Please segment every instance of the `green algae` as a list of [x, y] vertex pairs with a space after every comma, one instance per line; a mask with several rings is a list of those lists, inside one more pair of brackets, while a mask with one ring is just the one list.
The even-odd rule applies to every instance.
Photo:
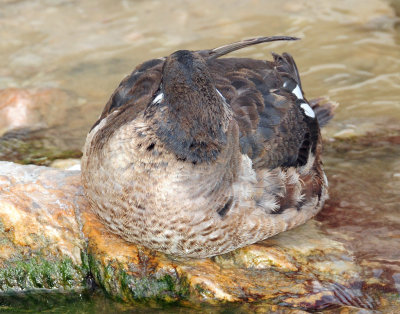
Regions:
[[167, 304], [172, 303], [179, 302], [188, 298], [190, 294], [190, 285], [185, 277], [174, 276], [169, 274], [160, 274], [156, 273], [139, 276], [126, 270], [122, 265], [114, 261], [110, 261], [107, 265], [102, 265], [100, 261], [96, 259], [93, 255], [89, 254], [88, 258], [90, 270], [96, 281], [108, 295], [120, 301], [135, 303], [140, 302]]
[[74, 264], [70, 258], [64, 258], [60, 260], [55, 259], [49, 260], [42, 257], [36, 257], [29, 260], [25, 260], [12, 262], [4, 262], [0, 271], [0, 290], [4, 292], [9, 291], [17, 291], [35, 289], [59, 289], [70, 290], [75, 289], [78, 287], [83, 287], [84, 283], [83, 279], [86, 275], [86, 270], [78, 265]]
[[124, 271], [121, 271], [121, 286], [123, 293], [133, 300], [142, 300], [153, 299], [158, 301], [173, 302], [187, 297], [189, 290], [185, 283], [180, 281], [168, 274], [165, 275], [160, 278], [154, 276], [139, 278], [132, 277]]
[[0, 138], [0, 160], [10, 161], [22, 164], [49, 165], [52, 161], [56, 159], [79, 158], [82, 156], [82, 152], [77, 149], [64, 149], [56, 146], [48, 139], [44, 137], [29, 133], [24, 135], [14, 134], [6, 134]]

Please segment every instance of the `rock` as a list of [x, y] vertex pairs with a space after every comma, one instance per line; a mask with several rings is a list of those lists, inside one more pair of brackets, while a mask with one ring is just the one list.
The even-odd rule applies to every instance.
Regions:
[[198, 308], [202, 301], [214, 306], [227, 302], [237, 302], [235, 307], [243, 311], [283, 311], [289, 307], [292, 313], [299, 313], [303, 310], [318, 310], [337, 304], [347, 313], [357, 313], [356, 308], [390, 310], [400, 306], [400, 301], [394, 290], [372, 272], [372, 267], [355, 263], [352, 253], [343, 244], [321, 230], [319, 222], [312, 220], [300, 227], [253, 245], [216, 257], [200, 260], [176, 258], [146, 249], [127, 242], [107, 231], [90, 210], [83, 194], [78, 171], [65, 171], [35, 166], [23, 166], [0, 161], [0, 240], [2, 244], [0, 251], [0, 291], [30, 291], [41, 288], [79, 290], [85, 289], [85, 278], [92, 276], [98, 285], [114, 298], [130, 303], [139, 301], [152, 302], [178, 302], [186, 307]]
[[85, 242], [75, 213], [86, 205], [79, 183], [79, 173], [58, 171], [50, 168], [31, 166], [21, 166], [7, 162], [0, 162], [0, 266], [0, 291], [24, 291], [37, 288], [75, 290], [84, 289], [84, 279], [88, 273], [88, 269], [85, 263]]
[[70, 157], [77, 158], [81, 156], [81, 150], [88, 126], [84, 113], [88, 106], [82, 106], [78, 97], [71, 92], [53, 88], [30, 89], [10, 88], [0, 90], [0, 160], [12, 161], [26, 164], [31, 163], [43, 165], [47, 165], [53, 160], [59, 158], [65, 159]]
[[348, 128], [346, 129], [344, 129], [336, 133], [335, 133], [333, 137], [336, 139], [348, 139], [356, 137], [357, 135], [354, 129]]
[[7, 132], [18, 129], [24, 129], [29, 128], [34, 130], [53, 127], [61, 123], [60, 119], [65, 118], [66, 112], [65, 113], [66, 104], [72, 101], [72, 97], [66, 92], [61, 90], [49, 88], [35, 89], [27, 89], [12, 88], [0, 90], [0, 135], [3, 135]]
[[68, 170], [80, 170], [80, 159], [74, 158], [69, 158], [65, 159], [57, 159], [52, 162], [51, 163], [49, 166], [54, 168]]

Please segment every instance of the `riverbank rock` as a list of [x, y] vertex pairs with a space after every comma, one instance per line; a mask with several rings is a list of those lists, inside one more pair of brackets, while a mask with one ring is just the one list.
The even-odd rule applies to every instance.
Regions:
[[396, 290], [390, 287], [373, 272], [373, 268], [355, 263], [352, 253], [343, 244], [321, 230], [319, 221], [312, 220], [300, 227], [256, 244], [211, 259], [178, 259], [131, 244], [108, 232], [91, 212], [83, 195], [79, 171], [67, 171], [35, 166], [23, 166], [7, 162], [0, 162], [0, 240], [2, 244], [0, 251], [0, 291], [30, 291], [43, 288], [79, 291], [87, 288], [88, 278], [93, 278], [98, 285], [114, 298], [130, 303], [141, 302], [179, 302], [185, 306], [194, 307], [204, 301], [213, 305], [230, 302], [249, 308], [250, 302], [259, 310], [280, 310], [282, 306], [302, 310], [317, 310], [336, 305], [350, 313], [356, 313], [352, 309], [395, 309], [400, 303]]
[[84, 113], [87, 108], [74, 93], [54, 88], [32, 88], [28, 89], [16, 88], [0, 89], [0, 160], [4, 160], [27, 164], [49, 165], [52, 160], [59, 158], [76, 158], [81, 156], [81, 150], [88, 126]]
[[80, 159], [76, 158], [69, 158], [67, 159], [57, 159], [50, 163], [52, 164], [48, 165], [53, 168], [61, 169], [66, 170], [80, 170]]
[[85, 248], [85, 243], [75, 212], [84, 207], [85, 203], [79, 183], [79, 174], [71, 172], [54, 170], [50, 168], [31, 166], [22, 166], [7, 162], [0, 162], [0, 291], [4, 292], [46, 288], [50, 289], [77, 290], [84, 288], [84, 280], [88, 271], [83, 259]]

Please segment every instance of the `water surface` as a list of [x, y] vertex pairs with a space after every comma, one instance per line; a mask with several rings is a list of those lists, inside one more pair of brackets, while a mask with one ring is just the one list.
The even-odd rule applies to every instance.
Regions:
[[270, 52], [289, 51], [295, 58], [303, 78], [303, 87], [308, 98], [326, 96], [340, 104], [334, 120], [324, 131], [326, 143], [325, 162], [331, 188], [331, 198], [323, 212], [317, 217], [325, 231], [343, 242], [354, 253], [356, 262], [373, 264], [377, 277], [385, 279], [393, 291], [400, 290], [400, 54], [399, 1], [372, 0], [310, 1], [303, 0], [237, 1], [192, 1], [64, 0], [2, 0], [0, 6], [0, 89], [12, 87], [26, 88], [39, 87], [59, 88], [72, 95], [73, 103], [65, 102], [60, 110], [78, 106], [80, 110], [69, 110], [64, 123], [66, 127], [57, 135], [79, 148], [83, 144], [86, 133], [119, 82], [138, 64], [148, 59], [167, 55], [178, 49], [198, 49], [211, 48], [240, 39], [263, 35], [291, 35], [301, 37], [301, 41], [287, 43], [279, 42], [256, 46], [234, 53], [234, 55], [264, 59], [270, 57]]
[[331, 128], [338, 129], [345, 127], [355, 128], [357, 133], [399, 125], [400, 117], [399, 89], [400, 85], [400, 37], [395, 5], [383, 0], [319, 1], [200, 1], [115, 1], [111, 0], [59, 1], [35, 0], [17, 1], [3, 0], [0, 5], [0, 87], [57, 87], [76, 93], [80, 98], [82, 105], [88, 108], [86, 117], [87, 125], [91, 124], [121, 79], [138, 64], [148, 59], [167, 55], [178, 49], [203, 49], [254, 36], [282, 34], [302, 37], [301, 41], [290, 43], [271, 43], [239, 51], [234, 55], [268, 59], [271, 51], [288, 51], [294, 56], [302, 73], [304, 88], [309, 98], [327, 96], [341, 104]]

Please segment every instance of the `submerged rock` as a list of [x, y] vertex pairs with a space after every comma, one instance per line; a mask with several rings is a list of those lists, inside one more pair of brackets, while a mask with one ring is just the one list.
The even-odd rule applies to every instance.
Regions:
[[87, 108], [82, 106], [78, 97], [70, 92], [54, 88], [26, 89], [14, 88], [0, 90], [0, 160], [12, 161], [25, 164], [31, 164], [48, 165], [53, 159], [70, 157], [76, 158], [81, 156], [81, 148], [87, 128], [84, 112]]
[[151, 302], [179, 302], [183, 305], [196, 308], [203, 300], [212, 305], [224, 302], [246, 302], [242, 309], [281, 310], [281, 306], [309, 310], [321, 309], [335, 305], [341, 306], [351, 313], [353, 308], [376, 309], [394, 309], [400, 302], [395, 290], [377, 277], [369, 266], [355, 264], [352, 252], [331, 236], [321, 231], [319, 222], [313, 220], [300, 227], [253, 245], [210, 259], [179, 259], [146, 249], [127, 242], [108, 232], [91, 212], [82, 192], [79, 171], [67, 171], [35, 166], [23, 166], [7, 162], [0, 162], [0, 279], [0, 291], [30, 291], [43, 288], [79, 291], [87, 287], [86, 278], [94, 278], [95, 282], [111, 296], [129, 303], [140, 301]]

